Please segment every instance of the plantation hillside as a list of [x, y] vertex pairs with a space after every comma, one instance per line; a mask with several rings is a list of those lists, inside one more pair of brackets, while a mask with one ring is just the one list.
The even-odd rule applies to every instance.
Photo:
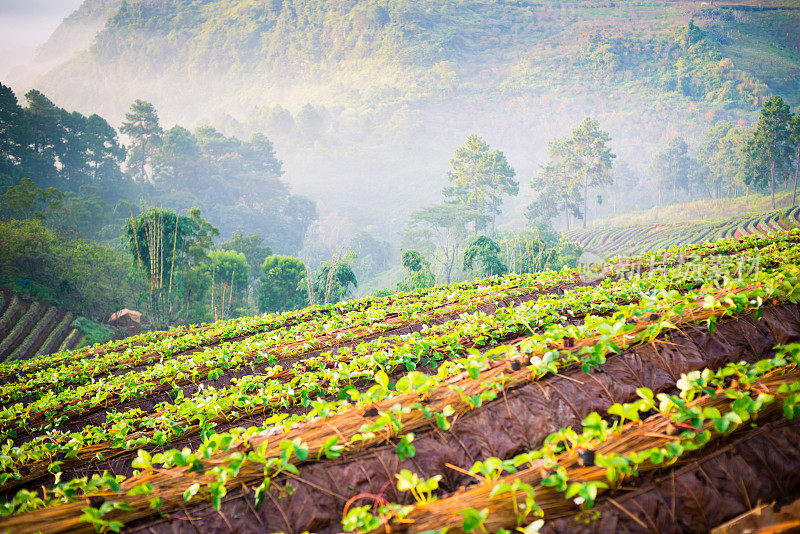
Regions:
[[[272, 1], [230, 0], [86, 0], [39, 50], [39, 59], [10, 81], [20, 95], [34, 86], [50, 96], [57, 105], [87, 113], [99, 113], [117, 126], [135, 98], [153, 102], [167, 126], [179, 121], [191, 128], [210, 123], [226, 134], [245, 138], [262, 131], [274, 142], [294, 191], [320, 202], [322, 215], [337, 214], [343, 228], [373, 225], [380, 235], [393, 235], [413, 210], [441, 189], [448, 156], [471, 133], [477, 132], [504, 149], [525, 185], [544, 156], [545, 143], [590, 114], [609, 131], [618, 157], [642, 173], [655, 150], [677, 134], [695, 141], [717, 121], [750, 121], [768, 96], [780, 93], [791, 106], [800, 103], [800, 5], [796, 0], [709, 5], [705, 2], [542, 2], [499, 0], [351, 0], [332, 2], [313, 0]], [[519, 227], [520, 214], [510, 212], [500, 222]], [[534, 194], [525, 188], [513, 205], [527, 203]]]
[[85, 336], [74, 324], [76, 317], [70, 312], [36, 302], [22, 299], [9, 290], [4, 289], [0, 291], [0, 359], [5, 361], [26, 359], [41, 354], [46, 355], [51, 353], [73, 349], [80, 345]]
[[645, 224], [603, 229], [599, 228], [573, 231], [566, 234], [567, 238], [578, 243], [585, 251], [607, 258], [629, 254], [652, 252], [675, 245], [709, 242], [730, 237], [736, 238], [748, 235], [767, 235], [800, 226], [800, 207], [795, 207], [760, 213], [751, 213], [735, 217], [689, 223], [661, 224]]
[[[153, 332], [81, 349], [0, 364], [0, 464], [0, 531], [19, 533], [112, 531], [139, 532], [510, 532], [525, 526], [528, 532], [663, 532], [708, 531], [758, 507], [800, 499], [800, 266], [800, 229], [680, 246], [575, 270], [505, 275], [287, 312]], [[763, 514], [761, 526], [779, 515]]]

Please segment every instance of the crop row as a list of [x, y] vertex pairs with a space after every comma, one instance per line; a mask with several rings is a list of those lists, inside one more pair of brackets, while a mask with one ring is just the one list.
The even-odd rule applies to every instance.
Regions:
[[[434, 301], [453, 289], [492, 285], [492, 281], [479, 284], [468, 282], [443, 287], [439, 286], [414, 292], [375, 299], [366, 299], [359, 301], [349, 301], [332, 305], [316, 306], [297, 311], [270, 314], [262, 317], [235, 319], [199, 326], [194, 325], [174, 327], [167, 331], [147, 332], [121, 340], [111, 341], [107, 343], [52, 357], [42, 357], [20, 362], [14, 362], [0, 365], [0, 379], [14, 377], [21, 380], [28, 374], [69, 362], [76, 363], [81, 360], [111, 353], [128, 353], [132, 350], [139, 353], [149, 352], [156, 353], [165, 346], [169, 350], [189, 350], [266, 330], [289, 326], [317, 318], [341, 316], [341, 324], [347, 324], [350, 313], [365, 310], [376, 305], [389, 306], [425, 296]], [[193, 340], [190, 344], [185, 344], [180, 348], [170, 346], [175, 342], [188, 337]]]
[[[474, 309], [477, 305], [517, 294], [551, 288], [574, 280], [574, 275], [556, 273], [549, 275], [526, 275], [506, 278], [497, 292], [492, 293], [486, 286], [491, 287], [497, 281], [488, 280], [483, 284], [475, 284], [469, 291], [462, 289], [445, 293], [440, 291], [440, 300], [426, 300], [424, 305], [416, 303], [400, 307], [374, 308], [372, 314], [347, 315], [344, 319], [357, 324], [340, 331], [334, 330], [341, 322], [320, 321], [298, 325], [290, 329], [270, 330], [241, 341], [238, 345], [249, 345], [267, 338], [270, 343], [257, 346], [261, 352], [273, 346], [280, 346], [282, 356], [290, 355], [289, 344], [298, 343], [294, 353], [325, 347], [324, 339], [337, 344], [369, 334], [376, 334], [421, 319], [420, 314], [431, 313], [436, 315]], [[169, 365], [169, 361], [190, 348], [203, 345], [205, 340], [198, 340], [193, 336], [185, 336], [179, 344], [165, 342], [158, 351], [151, 346], [143, 348], [139, 352], [109, 353], [94, 358], [89, 362], [74, 362], [21, 377], [18, 381], [0, 387], [0, 399], [7, 402], [28, 396], [28, 402], [54, 389], [80, 385], [108, 373], [129, 369], [128, 374], [136, 374], [136, 381], [141, 382], [139, 373], [133, 373], [134, 368], [158, 361], [160, 366]], [[211, 371], [195, 365], [201, 356], [208, 356], [209, 349], [201, 353], [191, 353], [178, 357], [184, 366], [191, 365], [191, 376], [185, 379], [190, 382]], [[237, 349], [236, 345], [228, 344], [220, 349], [228, 351]], [[715, 250], [726, 250], [727, 246], [718, 246]], [[707, 254], [714, 248], [703, 247]], [[256, 362], [269, 360], [261, 357]], [[62, 392], [62, 401], [68, 392]], [[225, 368], [232, 369], [229, 361]], [[320, 338], [308, 337], [317, 334]], [[112, 380], [121, 380], [118, 375]]]
[[47, 338], [44, 340], [36, 353], [38, 355], [43, 355], [50, 354], [56, 351], [68, 337], [71, 331], [71, 325], [75, 317], [69, 312], [65, 312], [57, 324], [53, 328]]
[[[80, 366], [65, 366], [37, 373], [23, 382], [10, 383], [0, 387], [0, 398], [7, 402], [25, 397], [36, 405], [57, 402], [77, 403], [81, 399], [94, 398], [87, 406], [103, 401], [108, 406], [109, 396], [102, 397], [101, 392], [122, 393], [120, 386], [129, 389], [133, 385], [143, 386], [147, 383], [157, 384], [162, 390], [170, 377], [171, 387], [205, 378], [216, 369], [232, 370], [245, 365], [269, 364], [277, 359], [341, 344], [424, 320], [431, 320], [444, 315], [466, 311], [481, 305], [530, 293], [540, 289], [539, 281], [528, 285], [525, 280], [508, 279], [508, 287], [498, 291], [471, 291], [460, 294], [461, 301], [450, 298], [443, 307], [438, 302], [403, 310], [392, 309], [390, 318], [382, 311], [374, 315], [351, 319], [356, 325], [338, 329], [328, 322], [307, 323], [287, 329], [273, 330], [215, 347], [208, 347], [202, 351], [174, 355], [170, 352], [148, 353], [134, 363], [128, 359], [123, 366], [112, 354], [100, 356]], [[127, 368], [126, 372], [95, 380], [100, 375]], [[552, 277], [551, 284], [564, 283], [565, 277]], [[146, 369], [138, 367], [157, 362]], [[61, 389], [57, 394], [52, 391]]]
[[681, 244], [698, 243], [728, 238], [736, 238], [752, 235], [767, 235], [792, 228], [800, 225], [800, 208], [796, 206], [791, 208], [755, 215], [746, 215], [718, 221], [664, 225], [642, 225], [610, 229], [583, 230], [574, 232], [568, 235], [588, 251], [607, 256], [640, 253], [658, 250]]
[[18, 320], [13, 328], [0, 343], [0, 358], [5, 359], [9, 357], [17, 345], [22, 342], [26, 336], [29, 329], [38, 322], [44, 310], [36, 301], [30, 304], [24, 315]]
[[19, 343], [12, 353], [9, 355], [8, 360], [14, 360], [23, 358], [31, 354], [35, 354], [43, 340], [42, 334], [46, 334], [52, 326], [52, 323], [59, 314], [59, 310], [54, 307], [50, 307], [40, 318], [30, 330], [26, 338]]
[[420, 532], [450, 528], [449, 532], [470, 532], [479, 528], [494, 532], [509, 532], [541, 518], [547, 519], [582, 512], [587, 518], [599, 495], [618, 489], [627, 481], [644, 473], [672, 465], [685, 456], [709, 447], [715, 441], [756, 420], [762, 421], [772, 414], [781, 413], [791, 420], [800, 415], [800, 345], [782, 346], [775, 357], [752, 364], [736, 363], [683, 375], [676, 383], [679, 394], [660, 393], [656, 396], [647, 388], [639, 388], [637, 401], [610, 406], [606, 417], [594, 411], [584, 419], [582, 433], [563, 428], [547, 437], [542, 447], [519, 455], [509, 461], [493, 458], [475, 463], [468, 471], [480, 482], [467, 491], [439, 500], [431, 499], [431, 493], [438, 485], [438, 479], [421, 480], [405, 473], [398, 475], [398, 488], [411, 493], [416, 501], [414, 506], [383, 504], [374, 516], [367, 505], [351, 509], [344, 521], [346, 530], [382, 532], [387, 524], [392, 532]]

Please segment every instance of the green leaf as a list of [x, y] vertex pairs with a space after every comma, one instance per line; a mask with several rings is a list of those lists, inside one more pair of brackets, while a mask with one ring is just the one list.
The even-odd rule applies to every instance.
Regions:
[[185, 491], [183, 495], [184, 501], [189, 501], [196, 495], [200, 488], [199, 483], [194, 483], [188, 487]]
[[467, 533], [473, 532], [477, 528], [482, 526], [488, 516], [488, 508], [484, 508], [483, 510], [479, 511], [473, 508], [467, 508], [465, 509], [459, 510], [458, 514], [464, 516], [464, 519], [462, 525], [462, 529]]
[[388, 375], [382, 370], [378, 370], [375, 374], [374, 378], [375, 382], [385, 389], [388, 389], [389, 380]]

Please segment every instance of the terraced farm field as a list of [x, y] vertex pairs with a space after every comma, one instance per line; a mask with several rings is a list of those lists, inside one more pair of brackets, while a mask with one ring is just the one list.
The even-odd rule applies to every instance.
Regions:
[[8, 290], [0, 289], [0, 361], [5, 361], [26, 359], [38, 355], [46, 355], [76, 347], [84, 336], [71, 326], [75, 318], [71, 313], [52, 307], [21, 299]]
[[800, 264], [800, 229], [679, 247], [601, 265], [591, 278], [570, 270], [482, 279], [382, 298], [145, 334], [95, 347], [0, 364], [0, 499], [0, 529], [9, 532], [338, 532], [627, 532], [707, 531], [764, 504], [800, 498]]
[[578, 243], [586, 250], [606, 258], [649, 252], [676, 245], [699, 243], [734, 237], [740, 237], [750, 235], [768, 235], [778, 231], [800, 226], [800, 207], [799, 206], [762, 213], [750, 214], [724, 219], [694, 223], [636, 225], [606, 229], [596, 229], [578, 230], [567, 233], [568, 238]]

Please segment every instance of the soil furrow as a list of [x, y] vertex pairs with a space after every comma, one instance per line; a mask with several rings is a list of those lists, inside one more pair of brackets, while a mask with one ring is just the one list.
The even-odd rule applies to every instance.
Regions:
[[[505, 396], [467, 414], [446, 431], [437, 429], [419, 433], [414, 441], [416, 457], [400, 462], [393, 444], [372, 448], [339, 461], [319, 462], [300, 466], [300, 476], [276, 479], [269, 498], [255, 514], [241, 489], [222, 505], [222, 512], [236, 532], [286, 531], [286, 517], [294, 531], [338, 532], [343, 506], [348, 498], [361, 493], [382, 494], [391, 501], [405, 503], [409, 497], [395, 490], [395, 473], [408, 468], [424, 479], [442, 473], [441, 492], [452, 492], [470, 481], [470, 477], [447, 467], [449, 463], [464, 469], [490, 456], [507, 458], [540, 445], [546, 436], [561, 428], [579, 426], [582, 419], [592, 411], [604, 412], [613, 402], [627, 402], [635, 398], [635, 389], [644, 386], [656, 391], [670, 390], [681, 373], [742, 360], [752, 361], [770, 356], [774, 345], [800, 340], [800, 305], [767, 306], [760, 322], [747, 315], [721, 321], [713, 334], [703, 328], [690, 328], [649, 345], [640, 346], [611, 358], [596, 371], [586, 374], [574, 370], [536, 382], [525, 384], [507, 392]], [[228, 528], [219, 513], [204, 504], [190, 512], [208, 529], [224, 531]], [[140, 525], [142, 532], [188, 532], [193, 528], [190, 523], [177, 520], [163, 520]], [[285, 491], [287, 483], [293, 488], [290, 494]]]

